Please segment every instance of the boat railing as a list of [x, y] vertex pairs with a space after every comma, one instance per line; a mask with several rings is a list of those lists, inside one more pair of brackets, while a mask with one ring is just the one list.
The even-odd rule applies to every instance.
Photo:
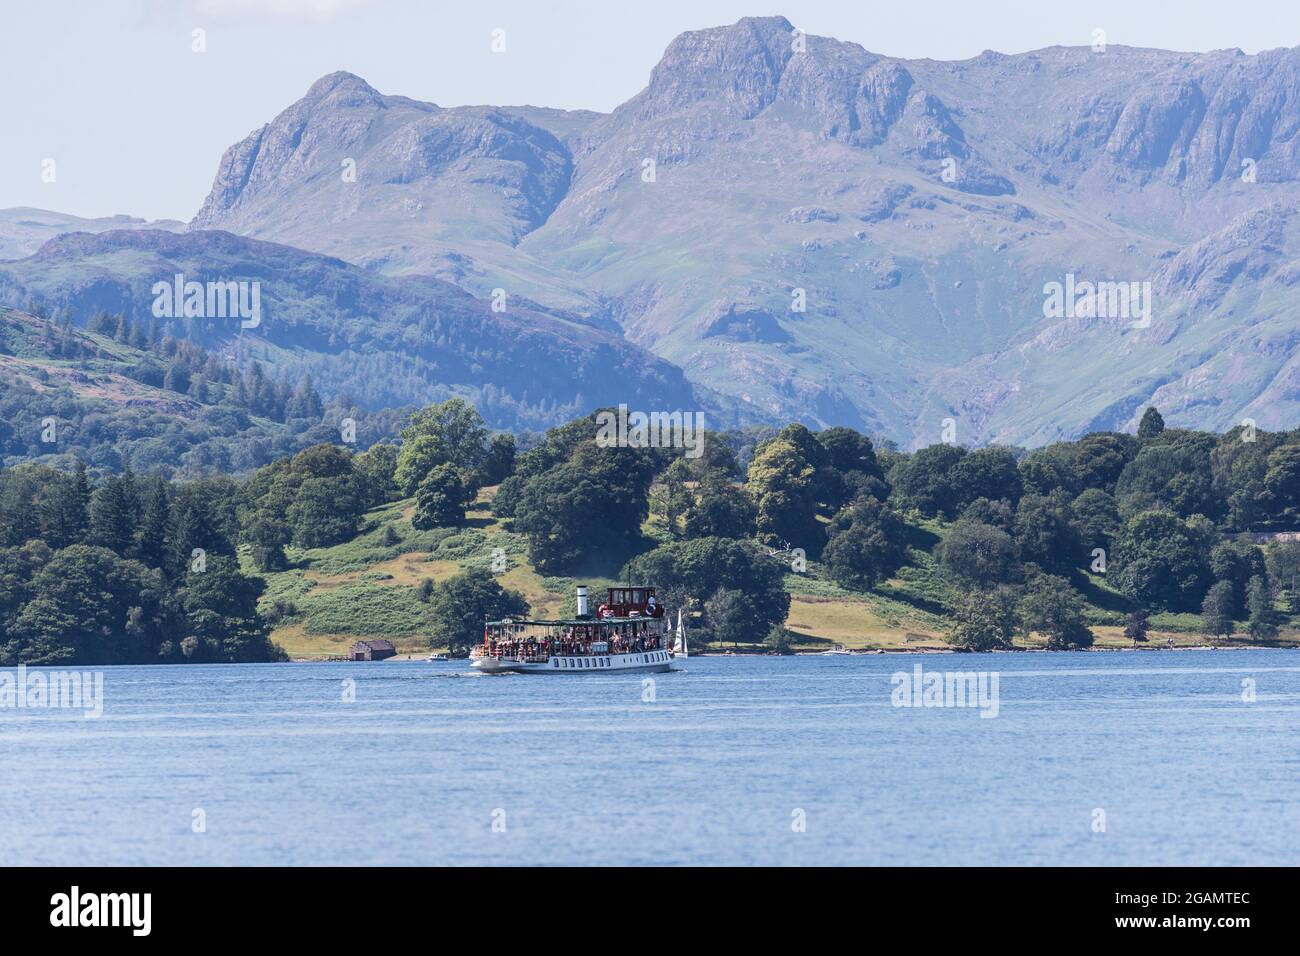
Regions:
[[619, 648], [610, 647], [605, 650], [595, 650], [590, 648], [574, 647], [565, 648], [561, 647], [542, 650], [529, 654], [501, 649], [490, 651], [484, 649], [480, 651], [481, 656], [520, 663], [547, 663], [551, 657], [603, 657], [619, 655], [645, 653], [669, 649], [664, 641], [656, 645], [648, 643], [641, 647], [631, 646]]

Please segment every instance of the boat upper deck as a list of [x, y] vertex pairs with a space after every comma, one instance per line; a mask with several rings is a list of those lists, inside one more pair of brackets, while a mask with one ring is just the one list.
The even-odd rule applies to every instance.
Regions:
[[647, 615], [636, 615], [627, 617], [593, 617], [566, 619], [544, 620], [520, 619], [505, 619], [485, 622], [485, 626], [508, 626], [512, 625], [558, 627], [573, 627], [612, 624], [647, 623], [662, 623], [664, 619], [652, 617]]

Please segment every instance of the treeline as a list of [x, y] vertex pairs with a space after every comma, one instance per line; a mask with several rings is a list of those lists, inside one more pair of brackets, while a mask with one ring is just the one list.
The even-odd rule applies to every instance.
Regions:
[[[634, 549], [652, 504], [673, 541], [631, 562], [624, 574], [693, 588], [692, 604], [703, 608], [722, 591], [768, 588], [764, 557], [819, 559], [830, 578], [847, 589], [867, 590], [895, 574], [909, 559], [909, 542], [933, 554], [947, 586], [946, 602], [956, 645], [975, 649], [1008, 646], [1015, 635], [1035, 631], [1056, 648], [1091, 644], [1084, 595], [1091, 574], [1101, 576], [1127, 598], [1129, 635], [1143, 641], [1151, 612], [1202, 610], [1209, 633], [1230, 634], [1234, 621], [1249, 619], [1251, 637], [1267, 640], [1278, 632], [1277, 597], [1300, 604], [1300, 544], [1278, 541], [1266, 551], [1238, 534], [1300, 527], [1300, 432], [1268, 433], [1244, 426], [1219, 435], [1165, 427], [1157, 410], [1148, 409], [1137, 434], [1097, 433], [1031, 451], [997, 446], [974, 449], [939, 443], [907, 455], [848, 428], [832, 428], [816, 433], [796, 423], [749, 446], [752, 433], [709, 435], [701, 458], [687, 460], [678, 450], [596, 448], [594, 415], [550, 431], [539, 445], [520, 454], [516, 471], [498, 490], [493, 509], [529, 537], [530, 557], [543, 573], [571, 572], [592, 549]], [[747, 543], [744, 574], [721, 582], [697, 561], [725, 541]], [[735, 629], [714, 614], [719, 630], [762, 638], [784, 618], [775, 602], [769, 614]], [[945, 533], [926, 543], [925, 521], [939, 520]], [[729, 564], [722, 551], [705, 565]]]
[[269, 639], [269, 628], [256, 609], [263, 582], [240, 571], [237, 559], [239, 484], [228, 477], [174, 485], [158, 476], [140, 477], [128, 471], [91, 485], [83, 465], [70, 474], [41, 465], [26, 465], [0, 473], [0, 664], [100, 664], [199, 661], [242, 662], [280, 659], [282, 655]]
[[[492, 511], [526, 539], [530, 561], [542, 575], [605, 573], [657, 585], [667, 606], [691, 608], [704, 638], [786, 646], [787, 576], [814, 569], [847, 590], [868, 591], [922, 560], [942, 581], [941, 601], [956, 646], [975, 650], [1007, 646], [1018, 633], [1037, 632], [1054, 648], [1091, 644], [1088, 601], [1106, 582], [1130, 637], [1144, 641], [1155, 612], [1202, 612], [1208, 633], [1227, 635], [1244, 619], [1257, 641], [1275, 637], [1285, 609], [1300, 612], [1300, 542], [1276, 541], [1262, 549], [1245, 533], [1300, 528], [1300, 432], [1267, 433], [1240, 427], [1221, 436], [1165, 427], [1156, 410], [1148, 410], [1137, 434], [1099, 433], [1033, 450], [935, 445], [907, 454], [847, 427], [708, 433], [698, 458], [679, 448], [601, 446], [596, 412], [522, 441], [490, 430], [472, 405], [454, 398], [412, 414], [396, 444], [378, 443], [360, 454], [336, 441], [319, 443], [265, 465], [247, 478], [178, 482], [130, 471], [91, 481], [83, 464], [68, 471], [30, 464], [0, 472], [0, 657], [7, 661], [250, 660], [276, 656], [257, 608], [261, 573], [289, 568], [291, 551], [340, 544], [358, 535], [366, 511], [397, 498], [413, 499], [412, 524], [421, 529], [459, 525], [479, 492], [493, 486]], [[437, 638], [456, 646], [472, 640], [483, 618], [526, 609], [522, 596], [503, 590], [488, 572], [473, 572], [419, 595], [436, 608]], [[239, 570], [239, 548], [251, 569]]]
[[[160, 391], [156, 399], [131, 396], [128, 401], [77, 393], [57, 370], [35, 369], [35, 385], [16, 375], [0, 379], [0, 458], [10, 461], [38, 460], [69, 469], [77, 459], [98, 470], [157, 472], [169, 477], [199, 477], [216, 474], [243, 474], [314, 444], [340, 440], [345, 421], [353, 422], [351, 441], [360, 449], [396, 434], [411, 410], [362, 411], [347, 394], [325, 404], [309, 373], [294, 382], [269, 376], [257, 360], [247, 360], [242, 370], [187, 339], [175, 337], [157, 322], [133, 324], [129, 318], [102, 313], [90, 318], [86, 330], [124, 345], [117, 351], [73, 327], [68, 319], [0, 325], [0, 352], [62, 359], [87, 372], [110, 371]], [[199, 405], [168, 403], [168, 392]]]

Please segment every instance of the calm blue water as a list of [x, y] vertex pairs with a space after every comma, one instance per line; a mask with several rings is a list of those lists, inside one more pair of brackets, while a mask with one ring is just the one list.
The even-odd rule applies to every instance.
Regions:
[[[654, 703], [642, 702], [642, 676], [467, 676], [464, 662], [123, 667], [105, 669], [105, 714], [95, 721], [64, 712], [0, 711], [0, 865], [15, 864], [1300, 864], [1300, 651], [1240, 651], [691, 659], [681, 672], [656, 675]], [[1000, 715], [982, 720], [975, 709], [902, 709], [890, 705], [890, 675], [920, 661], [926, 669], [999, 671]], [[1257, 702], [1242, 702], [1242, 678], [1255, 679]], [[191, 832], [196, 807], [206, 815], [206, 833]], [[341, 700], [347, 678], [356, 679], [356, 702]], [[1092, 832], [1097, 808], [1106, 812], [1106, 833]], [[805, 814], [806, 832], [791, 830], [796, 809]]]

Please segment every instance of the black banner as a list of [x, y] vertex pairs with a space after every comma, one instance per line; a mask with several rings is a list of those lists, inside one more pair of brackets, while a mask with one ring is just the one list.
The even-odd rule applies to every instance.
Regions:
[[540, 926], [627, 931], [632, 924], [651, 932], [659, 919], [682, 914], [694, 918], [725, 915], [735, 938], [761, 937], [776, 925], [792, 929], [856, 925], [863, 934], [908, 925], [949, 939], [1044, 940], [1104, 937], [1185, 940], [1194, 935], [1228, 944], [1258, 930], [1278, 932], [1294, 923], [1294, 905], [1289, 903], [1295, 873], [1285, 869], [979, 869], [623, 870], [251, 869], [12, 869], [5, 872], [0, 911], [13, 938], [76, 936], [76, 942], [111, 938], [124, 942], [317, 941], [334, 945], [352, 940], [373, 942], [379, 925], [395, 933], [444, 922], [463, 931], [479, 924], [495, 938], [534, 935]]

